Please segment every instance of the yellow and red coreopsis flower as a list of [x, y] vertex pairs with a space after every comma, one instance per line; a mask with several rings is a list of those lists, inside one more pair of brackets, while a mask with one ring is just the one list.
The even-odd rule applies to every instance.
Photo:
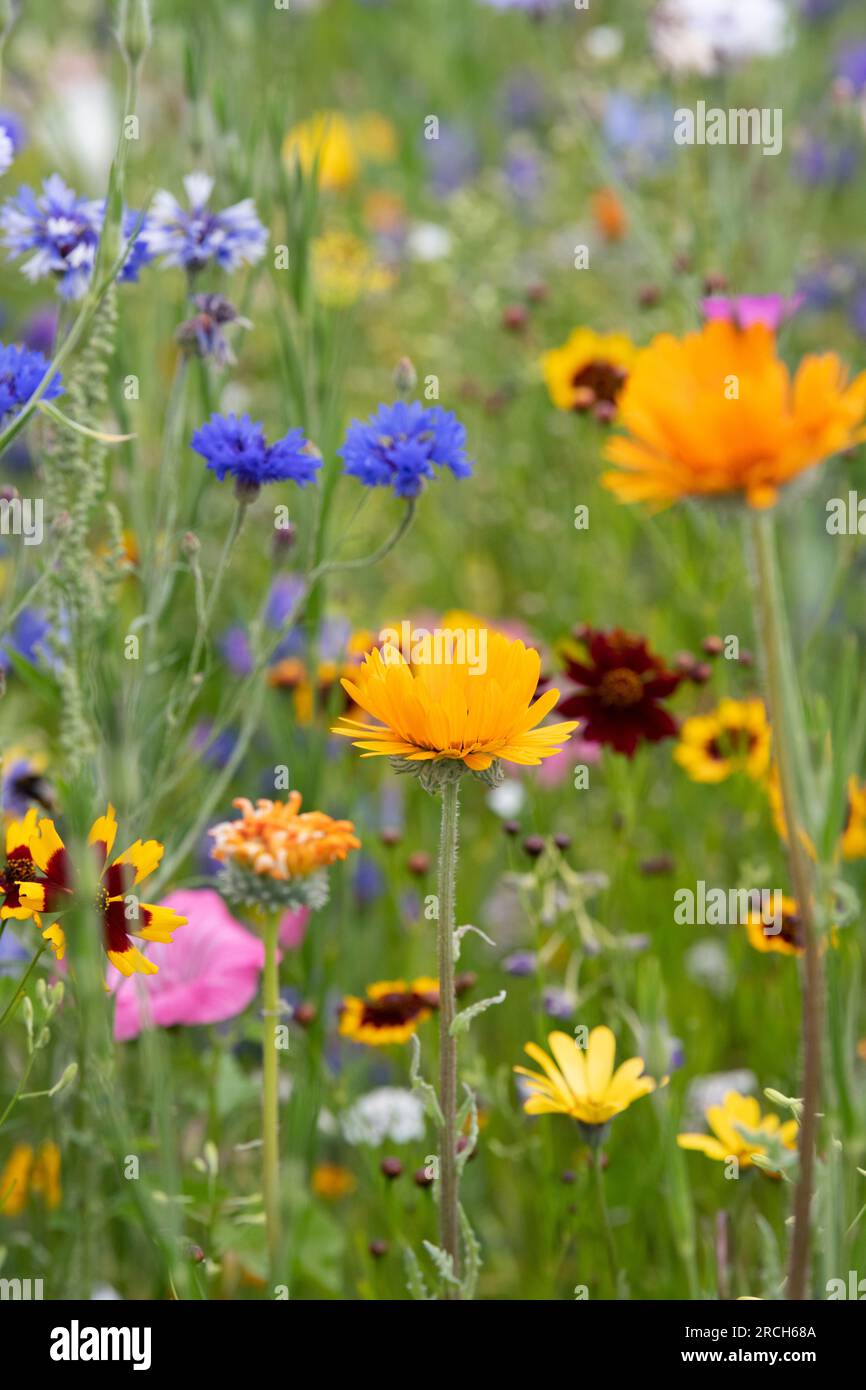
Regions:
[[367, 987], [364, 998], [349, 995], [343, 999], [340, 1014], [339, 1033], [350, 1040], [372, 1046], [382, 1046], [407, 1042], [419, 1025], [438, 1007], [439, 981], [431, 977], [419, 977], [408, 983], [403, 980], [377, 982]]
[[586, 1127], [604, 1126], [638, 1099], [656, 1089], [656, 1080], [644, 1074], [644, 1061], [637, 1057], [625, 1061], [614, 1071], [616, 1045], [614, 1034], [604, 1025], [590, 1031], [587, 1049], [582, 1050], [570, 1035], [557, 1031], [550, 1034], [548, 1040], [554, 1060], [535, 1043], [527, 1043], [523, 1050], [543, 1068], [540, 1073], [517, 1065], [513, 1071], [529, 1079], [530, 1094], [522, 1106], [529, 1115], [559, 1113], [570, 1116]]
[[694, 782], [720, 783], [738, 771], [744, 771], [755, 780], [761, 781], [768, 772], [770, 757], [771, 729], [763, 702], [759, 699], [741, 701], [725, 698], [710, 714], [694, 716], [684, 721], [680, 733], [680, 740], [674, 751], [674, 758]]
[[762, 1115], [759, 1103], [755, 1097], [742, 1095], [735, 1091], [726, 1093], [723, 1105], [709, 1106], [705, 1115], [713, 1134], [684, 1133], [677, 1136], [678, 1147], [701, 1152], [713, 1160], [725, 1162], [733, 1158], [737, 1160], [740, 1168], [752, 1167], [754, 1155], [766, 1156], [775, 1149], [780, 1151], [778, 1156], [781, 1161], [783, 1151], [796, 1151], [798, 1126], [795, 1119], [781, 1123], [775, 1114]]
[[588, 327], [575, 328], [563, 345], [543, 353], [541, 366], [551, 401], [560, 410], [582, 413], [591, 412], [604, 421], [610, 420], [636, 355], [636, 348], [625, 334], [598, 334]]
[[351, 821], [334, 819], [321, 811], [301, 812], [302, 796], [293, 790], [285, 803], [260, 798], [254, 807], [247, 798], [236, 798], [233, 804], [243, 813], [238, 819], [221, 823], [210, 830], [215, 842], [211, 855], [220, 862], [232, 862], [259, 875], [280, 881], [307, 876], [339, 860], [344, 860], [350, 851], [361, 847]]
[[757, 950], [763, 953], [776, 953], [792, 956], [802, 956], [805, 946], [802, 923], [797, 903], [794, 899], [783, 895], [781, 901], [782, 908], [780, 929], [778, 931], [774, 922], [766, 923], [760, 912], [750, 912], [747, 918], [746, 925], [749, 942]]
[[467, 769], [483, 773], [498, 759], [531, 766], [554, 754], [577, 726], [576, 722], [537, 727], [559, 699], [559, 692], [551, 689], [535, 701], [540, 671], [539, 653], [499, 633], [487, 632], [483, 665], [466, 656], [476, 648], [477, 630], [458, 628], [449, 631], [449, 651], [438, 651], [432, 642], [426, 651], [413, 646], [411, 666], [396, 647], [389, 645], [369, 652], [353, 679], [344, 678], [342, 684], [355, 703], [377, 723], [344, 718], [332, 731], [353, 740], [366, 756], [392, 756], [410, 762], [462, 762]]
[[[114, 808], [109, 805], [107, 812], [93, 823], [87, 840], [96, 857], [99, 879], [96, 904], [102, 916], [104, 948], [109, 961], [124, 975], [157, 973], [158, 967], [138, 950], [131, 937], [170, 944], [173, 932], [188, 920], [167, 907], [141, 902], [132, 891], [156, 869], [162, 858], [164, 846], [156, 840], [137, 841], [121, 854], [110, 860], [118, 829]], [[75, 876], [69, 854], [51, 819], [41, 819], [33, 829], [28, 844], [33, 868], [18, 883], [19, 904], [41, 929], [41, 915], [61, 914], [74, 904], [76, 891]], [[42, 932], [58, 959], [64, 958], [66, 943], [61, 922], [57, 919]]]
[[618, 418], [628, 433], [609, 440], [604, 454], [617, 468], [603, 475], [602, 482], [624, 502], [643, 501], [663, 505], [684, 497], [741, 494], [752, 507], [765, 508], [776, 502], [779, 488], [810, 468], [866, 438], [866, 372], [849, 383], [840, 359], [832, 353], [804, 357], [792, 381], [787, 367], [777, 355], [773, 332], [760, 322], [744, 329], [719, 319], [680, 339], [662, 333], [637, 355], [618, 403]]

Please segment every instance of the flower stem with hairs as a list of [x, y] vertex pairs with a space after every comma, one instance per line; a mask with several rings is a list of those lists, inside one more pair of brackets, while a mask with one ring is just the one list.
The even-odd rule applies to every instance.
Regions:
[[262, 1099], [263, 1190], [268, 1252], [268, 1263], [271, 1292], [278, 1281], [281, 1235], [279, 1160], [279, 1091], [277, 1030], [279, 1014], [278, 947], [279, 913], [270, 913], [264, 921], [265, 959], [263, 981], [263, 1076]]
[[[456, 1158], [457, 1070], [457, 1040], [452, 1030], [455, 1012], [454, 975], [454, 941], [456, 878], [458, 850], [459, 781], [455, 779], [444, 783], [441, 793], [442, 799], [438, 879], [438, 939], [440, 1090], [439, 1099], [443, 1120], [440, 1130], [440, 1173], [439, 1180], [440, 1246], [452, 1258], [454, 1275], [459, 1278], [459, 1252], [458, 1175]], [[456, 1285], [448, 1285], [446, 1297], [459, 1297]]]
[[802, 839], [805, 831], [801, 780], [808, 776], [808, 753], [798, 703], [789, 683], [794, 669], [788, 645], [784, 601], [777, 566], [772, 519], [767, 513], [755, 513], [750, 519], [750, 534], [754, 559], [754, 595], [764, 660], [767, 699], [773, 730], [774, 756], [778, 768], [787, 837], [789, 868], [803, 931], [804, 945], [804, 966], [802, 990], [803, 1105], [799, 1144], [799, 1174], [794, 1195], [793, 1230], [787, 1276], [787, 1297], [795, 1301], [808, 1298], [810, 1247], [810, 1212], [815, 1173], [815, 1156], [820, 1085], [823, 984], [818, 928], [815, 918], [812, 867]]

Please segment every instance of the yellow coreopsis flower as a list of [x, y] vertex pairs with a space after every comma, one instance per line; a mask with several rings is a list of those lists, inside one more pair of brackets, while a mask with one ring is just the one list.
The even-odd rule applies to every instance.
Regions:
[[757, 950], [763, 953], [777, 953], [792, 956], [801, 956], [804, 950], [803, 929], [797, 903], [794, 899], [782, 895], [781, 904], [782, 908], [780, 929], [776, 930], [775, 922], [767, 923], [760, 912], [750, 912], [746, 922], [747, 933], [750, 944]]
[[663, 505], [686, 496], [742, 495], [751, 507], [766, 508], [776, 501], [779, 488], [806, 470], [866, 438], [866, 372], [849, 384], [841, 360], [833, 353], [804, 357], [792, 382], [787, 367], [777, 355], [773, 332], [761, 322], [744, 329], [724, 320], [716, 320], [680, 339], [661, 333], [636, 358], [619, 400], [618, 417], [628, 433], [608, 441], [605, 454], [618, 468], [603, 475], [602, 482], [624, 502], [644, 501]]
[[763, 702], [759, 699], [741, 701], [725, 698], [710, 714], [694, 716], [684, 721], [673, 757], [693, 781], [704, 783], [720, 783], [737, 772], [743, 771], [759, 782], [766, 775], [770, 760], [771, 729]]
[[537, 727], [560, 697], [554, 689], [534, 700], [540, 673], [539, 653], [501, 634], [481, 630], [485, 642], [480, 642], [478, 628], [449, 628], [446, 641], [420, 639], [412, 644], [411, 662], [391, 643], [369, 653], [353, 678], [341, 682], [356, 705], [378, 723], [368, 723], [344, 717], [332, 732], [351, 738], [366, 756], [390, 756], [410, 763], [461, 763], [470, 771], [484, 773], [497, 760], [533, 766], [557, 752], [578, 723], [573, 722]]
[[[133, 890], [159, 867], [165, 848], [158, 840], [136, 841], [122, 853], [111, 858], [118, 827], [113, 806], [109, 805], [106, 814], [95, 820], [87, 837], [99, 875], [96, 904], [102, 918], [103, 944], [108, 959], [123, 975], [156, 973], [159, 968], [139, 951], [131, 938], [170, 944], [175, 930], [186, 924], [187, 919], [163, 905], [140, 902]], [[63, 914], [74, 902], [78, 890], [70, 856], [52, 820], [42, 818], [28, 842], [30, 861], [17, 886], [20, 905], [41, 929], [41, 915]], [[65, 956], [66, 938], [59, 918], [43, 930], [43, 938], [49, 942], [58, 961]]]
[[678, 1135], [677, 1142], [682, 1149], [700, 1151], [713, 1160], [725, 1162], [733, 1158], [737, 1160], [740, 1168], [752, 1167], [754, 1155], [767, 1156], [773, 1149], [796, 1150], [798, 1127], [796, 1119], [781, 1123], [775, 1114], [762, 1115], [758, 1099], [731, 1091], [726, 1094], [723, 1105], [710, 1106], [706, 1111], [706, 1117], [713, 1134], [685, 1133]]
[[342, 1001], [339, 1029], [341, 1035], [359, 1043], [374, 1046], [405, 1043], [415, 1033], [420, 1023], [429, 1018], [433, 1010], [438, 1007], [439, 980], [431, 977], [419, 977], [407, 984], [404, 980], [376, 982], [367, 987], [364, 998], [348, 996]]
[[552, 1032], [547, 1039], [555, 1062], [537, 1044], [530, 1042], [525, 1045], [524, 1051], [543, 1068], [541, 1073], [519, 1066], [514, 1067], [515, 1072], [529, 1079], [530, 1094], [522, 1106], [529, 1115], [559, 1113], [569, 1116], [585, 1126], [593, 1127], [604, 1126], [638, 1099], [656, 1089], [656, 1080], [644, 1074], [644, 1060], [636, 1056], [624, 1062], [614, 1071], [616, 1043], [613, 1032], [604, 1025], [590, 1031], [586, 1052], [579, 1048], [574, 1038], [562, 1032]]
[[543, 354], [541, 366], [552, 403], [560, 410], [594, 413], [605, 421], [612, 418], [618, 400], [636, 355], [635, 347], [626, 335], [617, 333], [602, 335], [587, 327], [579, 327], [573, 331], [564, 344]]

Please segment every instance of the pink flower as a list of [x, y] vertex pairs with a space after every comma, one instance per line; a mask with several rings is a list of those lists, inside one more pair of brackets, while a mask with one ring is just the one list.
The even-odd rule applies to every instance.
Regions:
[[762, 324], [773, 332], [777, 331], [782, 322], [793, 315], [802, 306], [803, 296], [797, 293], [791, 297], [776, 295], [754, 296], [714, 297], [702, 299], [700, 307], [707, 320], [723, 320], [735, 324], [741, 329], [745, 330], [756, 324]]
[[295, 910], [287, 910], [281, 918], [278, 937], [280, 945], [289, 950], [296, 949], [302, 945], [305, 935], [310, 915], [310, 908], [302, 907]]
[[168, 895], [162, 903], [189, 918], [171, 945], [152, 943], [147, 955], [159, 966], [158, 974], [123, 978], [112, 969], [113, 980], [121, 981], [115, 991], [116, 1002], [114, 1036], [119, 1042], [134, 1038], [147, 1026], [199, 1025], [222, 1021], [240, 1014], [255, 998], [264, 961], [264, 943], [233, 918], [218, 894], [210, 889], [176, 891]]

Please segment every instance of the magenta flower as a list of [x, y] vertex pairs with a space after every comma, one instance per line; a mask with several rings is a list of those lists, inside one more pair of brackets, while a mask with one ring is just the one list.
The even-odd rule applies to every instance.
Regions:
[[734, 324], [744, 330], [761, 323], [774, 332], [801, 307], [804, 297], [800, 294], [788, 296], [775, 294], [760, 296], [735, 296], [731, 297], [715, 296], [703, 299], [699, 305], [707, 320], [723, 320]]
[[278, 943], [286, 949], [291, 950], [299, 948], [303, 943], [310, 915], [310, 910], [308, 907], [287, 910], [280, 919]]
[[241, 1013], [255, 998], [264, 961], [264, 943], [232, 917], [218, 893], [210, 889], [173, 891], [161, 903], [186, 916], [189, 922], [171, 946], [153, 942], [147, 954], [160, 969], [153, 975], [123, 978], [112, 968], [110, 986], [117, 980], [114, 1036], [118, 1042], [132, 1039], [148, 1026], [202, 1025], [223, 1021]]

